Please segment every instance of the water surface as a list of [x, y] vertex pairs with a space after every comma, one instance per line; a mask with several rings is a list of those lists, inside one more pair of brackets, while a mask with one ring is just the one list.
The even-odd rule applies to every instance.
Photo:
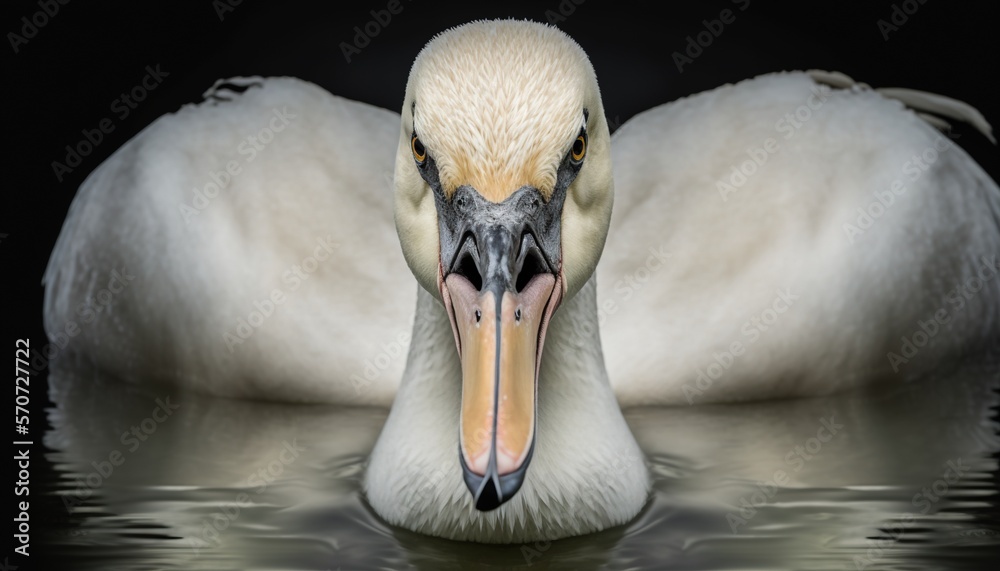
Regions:
[[654, 474], [654, 495], [640, 516], [627, 526], [580, 538], [528, 545], [486, 546], [430, 538], [386, 525], [367, 506], [359, 489], [365, 460], [386, 417], [386, 410], [278, 404], [220, 399], [110, 380], [91, 370], [64, 366], [50, 374], [52, 408], [45, 446], [55, 472], [44, 493], [58, 495], [46, 502], [46, 558], [71, 558], [73, 569], [292, 569], [315, 570], [398, 569], [979, 569], [1000, 555], [997, 401], [1000, 388], [1000, 367], [992, 361], [965, 367], [962, 371], [917, 383], [881, 386], [831, 397], [731, 405], [632, 409], [625, 414]]

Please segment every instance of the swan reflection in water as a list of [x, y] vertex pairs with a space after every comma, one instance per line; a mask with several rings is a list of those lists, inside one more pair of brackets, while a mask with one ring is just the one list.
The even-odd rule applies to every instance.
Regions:
[[559, 541], [497, 546], [448, 541], [385, 525], [366, 505], [361, 489], [362, 468], [386, 417], [384, 409], [291, 405], [216, 398], [136, 383], [120, 384], [84, 367], [62, 363], [51, 372], [52, 426], [44, 440], [59, 476], [54, 489], [72, 510], [66, 525], [53, 529], [55, 548], [46, 555], [73, 556], [79, 569], [483, 569], [529, 567], [539, 569], [740, 568], [921, 568], [946, 559], [948, 569], [977, 568], [997, 550], [997, 458], [1000, 447], [995, 416], [1000, 382], [994, 359], [954, 374], [917, 383], [877, 386], [823, 398], [690, 407], [628, 408], [625, 416], [646, 458], [621, 457], [621, 462], [648, 461], [654, 478], [654, 494], [640, 516], [626, 526]]

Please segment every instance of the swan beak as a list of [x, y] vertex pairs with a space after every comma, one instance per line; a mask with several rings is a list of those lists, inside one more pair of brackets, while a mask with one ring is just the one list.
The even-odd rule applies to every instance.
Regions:
[[487, 511], [497, 508], [516, 494], [522, 484], [533, 452], [536, 421], [537, 379], [546, 326], [561, 298], [561, 276], [540, 264], [524, 263], [528, 249], [518, 235], [501, 226], [481, 227], [473, 229], [473, 253], [469, 259], [477, 268], [471, 277], [458, 271], [449, 274], [440, 281], [442, 297], [448, 310], [459, 351], [463, 376], [459, 452], [465, 481], [478, 510]]

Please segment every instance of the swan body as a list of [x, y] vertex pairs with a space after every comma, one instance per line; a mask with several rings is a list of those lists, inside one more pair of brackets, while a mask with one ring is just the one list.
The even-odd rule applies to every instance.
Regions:
[[[293, 78], [250, 78], [231, 88], [221, 86], [206, 93], [206, 101], [157, 120], [119, 150], [88, 177], [75, 198], [45, 274], [45, 327], [50, 336], [121, 378], [145, 378], [230, 397], [385, 405], [391, 402], [402, 370], [414, 302], [413, 289], [392, 228], [392, 175], [398, 114], [333, 96], [314, 85]], [[133, 278], [105, 304], [99, 298], [117, 268]], [[75, 337], [65, 334], [70, 322], [80, 329]]]
[[[1000, 189], [958, 144], [900, 103], [862, 85], [838, 90], [804, 72], [771, 74], [682, 99], [642, 113], [623, 125], [614, 138], [616, 205], [604, 258], [597, 272], [603, 343], [609, 373], [622, 406], [641, 404], [683, 404], [823, 394], [875, 380], [917, 378], [941, 362], [998, 341], [1000, 323]], [[923, 340], [921, 322], [933, 333]]]
[[[862, 86], [831, 90], [828, 76], [793, 73], [768, 75], [670, 103], [639, 115], [610, 138], [592, 68], [578, 45], [553, 27], [509, 21], [472, 23], [441, 34], [417, 57], [401, 115], [338, 98], [308, 83], [288, 78], [232, 80], [244, 93], [217, 84], [206, 101], [154, 122], [89, 176], [75, 199], [46, 271], [45, 324], [52, 341], [124, 378], [153, 378], [224, 396], [393, 406], [365, 470], [364, 493], [375, 511], [390, 523], [430, 535], [485, 542], [521, 542], [577, 535], [629, 522], [647, 501], [651, 482], [641, 454], [618, 405], [691, 403], [820, 394], [893, 375], [907, 379], [998, 337], [1000, 190], [957, 145], [898, 102]], [[502, 498], [485, 509], [479, 502], [492, 473], [477, 467], [469, 428], [470, 344], [459, 298], [469, 289], [461, 269], [444, 267], [441, 217], [452, 200], [480, 187], [490, 209], [514, 196], [566, 196], [561, 216], [561, 261], [537, 283], [549, 284], [534, 375], [517, 381], [535, 389], [526, 458], [507, 460], [520, 467], [512, 494], [509, 471], [501, 474]], [[134, 277], [72, 335], [64, 325], [80, 319], [116, 268]], [[939, 329], [904, 363], [886, 357], [944, 309]], [[507, 400], [493, 397], [488, 452], [498, 459]], [[856, 220], [898, 178], [907, 186], [868, 224]], [[195, 204], [194, 194], [235, 162], [238, 168], [215, 198]], [[520, 49], [517, 65], [491, 56], [497, 45]], [[574, 163], [577, 130], [586, 138], [586, 158]], [[913, 158], [936, 149], [911, 178]], [[482, 88], [502, 84], [504, 100]], [[506, 147], [486, 137], [500, 133]], [[264, 145], [261, 129], [275, 131]], [[794, 115], [804, 105], [809, 120]]]

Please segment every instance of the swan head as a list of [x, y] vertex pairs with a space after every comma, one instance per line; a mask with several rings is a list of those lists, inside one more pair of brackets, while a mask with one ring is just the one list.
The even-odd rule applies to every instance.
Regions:
[[409, 77], [404, 101], [395, 171], [395, 221], [405, 259], [421, 286], [445, 304], [461, 362], [462, 390], [458, 453], [465, 483], [477, 510], [489, 512], [516, 495], [531, 461], [535, 439], [538, 378], [547, 325], [560, 304], [573, 297], [593, 273], [602, 252], [610, 220], [613, 197], [609, 135], [594, 70], [580, 46], [554, 27], [524, 21], [479, 21], [451, 29], [433, 38], [416, 58]]

